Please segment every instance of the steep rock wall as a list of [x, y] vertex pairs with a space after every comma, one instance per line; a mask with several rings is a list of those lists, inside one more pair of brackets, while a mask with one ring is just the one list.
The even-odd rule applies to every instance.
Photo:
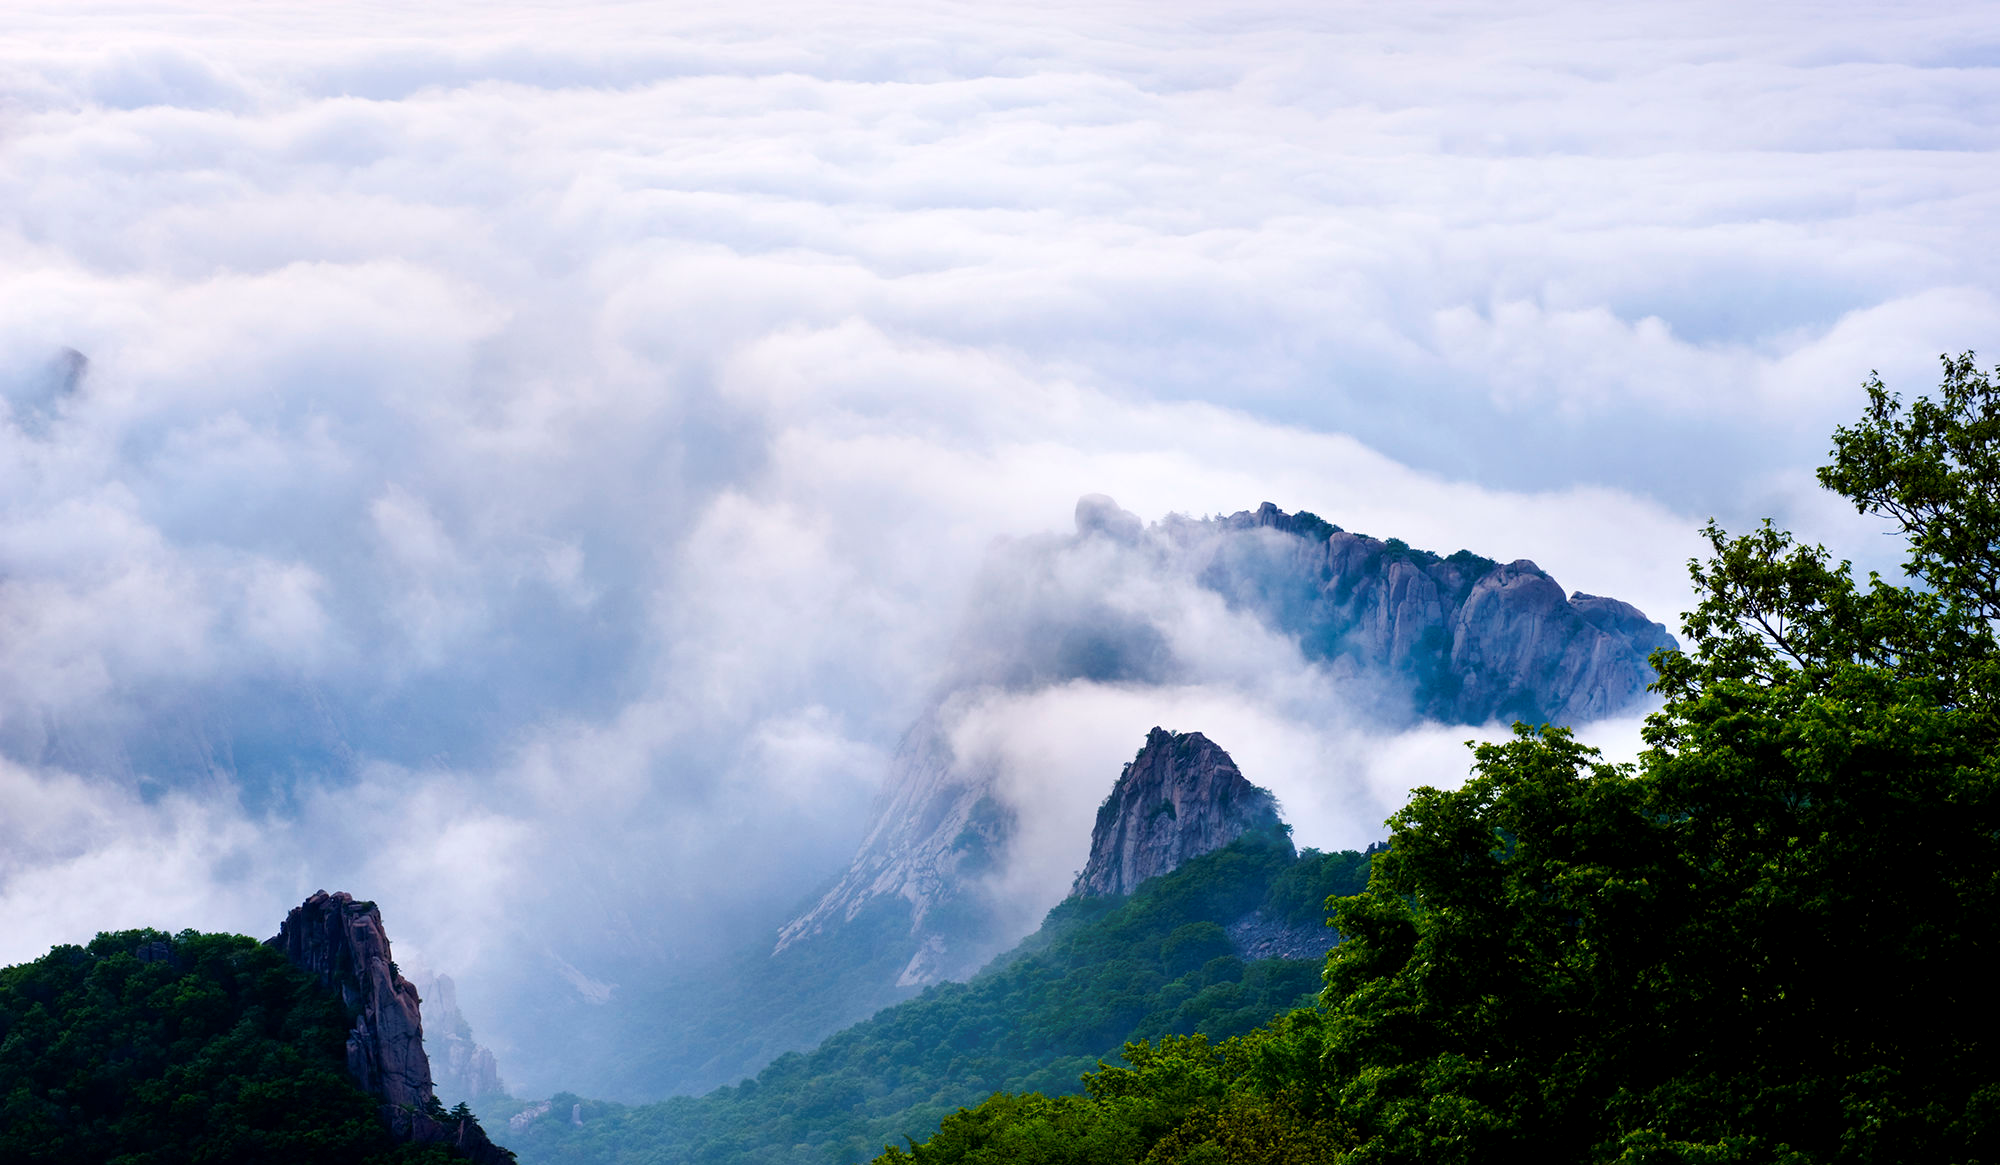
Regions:
[[511, 1165], [515, 1155], [492, 1143], [474, 1118], [451, 1119], [436, 1101], [428, 1058], [424, 1046], [419, 992], [396, 968], [378, 909], [373, 902], [357, 901], [346, 892], [328, 893], [321, 890], [289, 912], [277, 936], [268, 941], [294, 965], [314, 975], [322, 987], [339, 995], [355, 1022], [346, 1039], [347, 1070], [358, 1086], [380, 1100], [382, 1117], [397, 1137], [416, 1144], [447, 1144], [478, 1165]]
[[1219, 849], [1252, 830], [1282, 833], [1276, 801], [1268, 791], [1247, 781], [1227, 753], [1200, 733], [1176, 734], [1155, 726], [1133, 761], [1127, 764], [1095, 818], [1089, 861], [1074, 883], [1073, 896], [1127, 895], [1148, 879], [1169, 872], [1191, 858]]
[[434, 1088], [442, 1100], [473, 1102], [481, 1098], [506, 1092], [493, 1051], [475, 1042], [471, 1028], [457, 1004], [456, 985], [449, 975], [439, 974], [418, 983], [424, 1003], [423, 1011], [428, 1023], [426, 1050], [430, 1056]]
[[1666, 628], [1619, 600], [1577, 593], [1568, 597], [1556, 581], [1526, 558], [1502, 563], [1463, 550], [1444, 556], [1339, 529], [1309, 514], [1290, 515], [1270, 503], [1211, 522], [1167, 524], [1162, 531], [1197, 559], [1202, 584], [1296, 638], [1303, 654], [1336, 670], [1391, 688], [1406, 704], [1381, 708], [1384, 715], [1463, 724], [1515, 719], [1571, 725], [1622, 712], [1640, 699], [1654, 675], [1647, 658], [1654, 649], [1678, 647]]
[[933, 914], [963, 899], [970, 882], [1005, 844], [1010, 818], [977, 775], [961, 771], [934, 709], [920, 718], [905, 735], [893, 759], [891, 776], [875, 809], [873, 824], [845, 875], [813, 907], [780, 929], [773, 953], [837, 930], [872, 902], [887, 897], [908, 903], [913, 948], [895, 986], [913, 987], [969, 973], [983, 957], [995, 952], [973, 935], [949, 934], [934, 924]]

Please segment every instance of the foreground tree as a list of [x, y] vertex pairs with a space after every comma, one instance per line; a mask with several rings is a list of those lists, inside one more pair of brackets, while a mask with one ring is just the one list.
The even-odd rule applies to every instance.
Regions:
[[1085, 1098], [1000, 1098], [948, 1120], [939, 1139], [885, 1159], [1209, 1162], [2000, 1162], [2000, 751], [1995, 695], [2000, 683], [2000, 388], [1966, 356], [1947, 361], [1939, 395], [1906, 406], [1874, 380], [1863, 419], [1838, 431], [1821, 483], [1891, 524], [1908, 542], [1907, 583], [1855, 579], [1849, 566], [1768, 526], [1735, 538], [1710, 524], [1711, 558], [1690, 565], [1700, 601], [1688, 618], [1689, 651], [1655, 656], [1664, 706], [1644, 729], [1648, 747], [1636, 768], [1609, 765], [1561, 729], [1518, 727], [1514, 740], [1477, 749], [1473, 776], [1458, 790], [1419, 789], [1399, 814], [1365, 893], [1331, 903], [1345, 941], [1329, 957], [1321, 1010], [1296, 1013], [1239, 1042], [1127, 1048], [1131, 1068], [1097, 1073]]
[[2000, 821], [1993, 710], [2000, 562], [2000, 391], [1966, 357], [1948, 361], [1941, 396], [1907, 408], [1874, 381], [1863, 421], [1840, 431], [1822, 481], [1906, 536], [1913, 586], [1855, 582], [1849, 567], [1768, 527], [1734, 539], [1711, 525], [1712, 559], [1691, 566], [1701, 602], [1689, 618], [1690, 651], [1656, 657], [1665, 707], [1650, 720], [1638, 772], [1609, 767], [1561, 731], [1518, 729], [1515, 741], [1479, 748], [1474, 777], [1457, 791], [1420, 790], [1394, 821], [1394, 840], [1365, 895], [1338, 903], [1335, 920], [1350, 939], [1329, 958], [1325, 1071], [1335, 1109], [1353, 1128], [1351, 1160], [1472, 1161], [1523, 1153], [1561, 1161], [1961, 1161], [2000, 1158], [2000, 1021], [1992, 985], [2000, 938]]

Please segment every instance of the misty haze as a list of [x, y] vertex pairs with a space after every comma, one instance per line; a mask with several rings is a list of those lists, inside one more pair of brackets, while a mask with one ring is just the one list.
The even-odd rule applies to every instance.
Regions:
[[[1994, 630], [2000, 391], [1979, 368], [2000, 353], [2000, 25], [1979, 5], [975, 4], [906, 0], [740, 5], [87, 1], [14, 4], [0, 23], [0, 964], [0, 1160], [795, 1163], [1445, 1160], [1703, 1161], [1966, 1160], [2000, 1157], [2000, 1022], [1973, 989], [2000, 827], [1983, 669]], [[1910, 990], [1851, 999], [1836, 982], [1904, 980]]]

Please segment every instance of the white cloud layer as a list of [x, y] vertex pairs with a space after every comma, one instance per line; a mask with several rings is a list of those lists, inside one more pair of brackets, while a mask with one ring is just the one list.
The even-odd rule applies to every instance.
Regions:
[[[614, 982], [623, 968], [700, 950], [772, 919], [847, 856], [896, 736], [950, 665], [954, 628], [994, 541], [1065, 528], [1076, 497], [1101, 490], [1149, 519], [1278, 504], [1420, 546], [1535, 559], [1568, 587], [1623, 597], [1671, 623], [1701, 517], [1741, 526], [1769, 512], [1878, 565], [1882, 540], [1809, 489], [1809, 473], [1872, 367], [1909, 392], [1933, 384], [1938, 352], [1999, 352], [2000, 38], [1977, 6], [1121, 4], [160, 4], [79, 2], [10, 13], [0, 46], [0, 960], [140, 922], [267, 931], [307, 891], [342, 884], [383, 902], [399, 944], [460, 979], [474, 1021], [504, 1040], [499, 982]], [[1308, 844], [1363, 841], [1410, 784], [1461, 777], [1463, 728], [1377, 738], [1307, 691], [1273, 702], [1237, 658], [1210, 651], [1214, 671], [1165, 690], [1075, 685], [981, 703], [961, 729], [1075, 784], [1048, 802], [1088, 810], [1152, 723], [1208, 732], [1286, 800]], [[1035, 877], [1063, 881], [1083, 840], [1054, 815]]]

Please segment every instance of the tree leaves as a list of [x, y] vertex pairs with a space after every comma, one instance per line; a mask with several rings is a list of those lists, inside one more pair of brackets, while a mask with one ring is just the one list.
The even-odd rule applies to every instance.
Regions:
[[101, 934], [86, 947], [60, 946], [38, 961], [0, 970], [0, 1160], [28, 1162], [118, 1161], [136, 1165], [194, 1162], [401, 1163], [450, 1160], [446, 1150], [396, 1145], [368, 1097], [345, 1076], [346, 1015], [339, 1001], [263, 945], [242, 936], [130, 931]]

